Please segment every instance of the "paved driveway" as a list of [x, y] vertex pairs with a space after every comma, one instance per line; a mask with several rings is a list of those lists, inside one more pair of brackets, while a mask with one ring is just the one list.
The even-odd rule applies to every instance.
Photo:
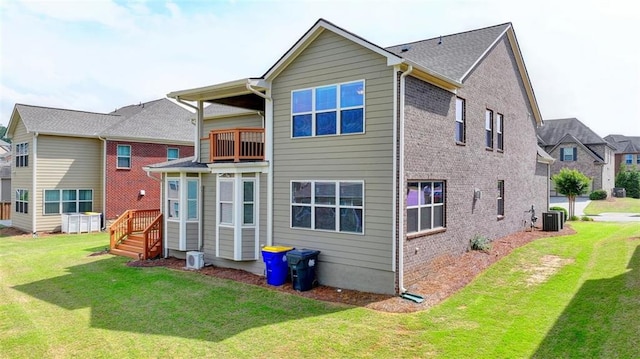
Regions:
[[[596, 221], [628, 222], [640, 222], [640, 214], [636, 213], [604, 213], [594, 216], [589, 216]], [[586, 197], [576, 198], [575, 209], [575, 215], [580, 216], [584, 216], [584, 210], [591, 201]], [[562, 207], [568, 210], [568, 201], [566, 197], [550, 197], [550, 205]]]

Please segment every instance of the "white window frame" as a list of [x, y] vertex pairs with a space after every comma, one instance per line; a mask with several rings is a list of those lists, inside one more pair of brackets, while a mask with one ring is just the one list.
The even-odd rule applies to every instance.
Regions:
[[15, 153], [16, 151], [15, 160], [15, 167], [28, 167], [29, 153], [29, 144], [28, 142], [25, 142], [21, 143], [15, 144]]
[[[167, 148], [167, 161], [169, 161], [176, 160], [180, 158], [180, 153], [179, 148], [169, 147], [171, 148]], [[176, 153], [176, 154], [175, 158], [171, 156], [170, 155], [171, 151], [175, 151]]]
[[[131, 145], [119, 144], [116, 147], [116, 168], [119, 169], [131, 169], [132, 165], [132, 152]], [[128, 156], [121, 156], [119, 152], [119, 147], [127, 147], [129, 148], [129, 152]], [[129, 165], [130, 166], [120, 166], [120, 158], [124, 158], [128, 159]]]
[[499, 113], [496, 113], [496, 147], [498, 151], [504, 151], [504, 139], [503, 135], [504, 127], [504, 118], [503, 114]]
[[[430, 183], [432, 190], [430, 196], [430, 203], [420, 204], [418, 200], [418, 205], [412, 205], [406, 204], [407, 216], [407, 235], [413, 235], [443, 230], [447, 228], [446, 213], [446, 207], [447, 199], [446, 201], [447, 184], [445, 180], [410, 180], [406, 182], [407, 190], [408, 195], [408, 187], [409, 183], [418, 183], [418, 187], [421, 189], [423, 184]], [[418, 209], [417, 221], [417, 231], [411, 232], [408, 226], [408, 211], [411, 209]], [[430, 228], [426, 229], [421, 229], [422, 225], [422, 217], [421, 212], [427, 209], [431, 212], [431, 219]], [[434, 223], [435, 217], [434, 212], [434, 207], [442, 207], [442, 216], [443, 226], [434, 227]], [[442, 203], [434, 203], [435, 183], [442, 183]], [[417, 194], [420, 195], [420, 190]]]
[[[572, 162], [577, 160], [577, 147], [561, 147], [560, 153], [561, 155], [561, 161], [564, 162]], [[574, 151], [576, 154], [576, 156], [574, 156]]]
[[[62, 189], [44, 189], [42, 193], [43, 206], [42, 207], [42, 214], [46, 216], [63, 214], [64, 213], [81, 213], [89, 211], [80, 211], [79, 208], [81, 203], [91, 203], [91, 210], [88, 212], [92, 211], [94, 207], [94, 190], [89, 188], [82, 188], [74, 189], [64, 188]], [[57, 191], [59, 200], [55, 201], [47, 201], [46, 193], [50, 191]], [[63, 191], [75, 191], [75, 200], [71, 201], [63, 199]], [[76, 212], [64, 212], [63, 209], [65, 203], [71, 203], [75, 201]], [[46, 210], [47, 204], [52, 204], [57, 202], [58, 206], [58, 212], [51, 212], [47, 213]], [[90, 191], [91, 195], [91, 200], [80, 200], [80, 191]]]
[[[366, 190], [364, 180], [292, 180], [289, 185], [290, 197], [290, 202], [289, 207], [290, 211], [289, 215], [290, 229], [308, 230], [346, 234], [361, 235], [365, 235], [365, 198]], [[340, 204], [340, 183], [353, 183], [360, 184], [362, 189], [362, 206]], [[352, 209], [361, 210], [362, 214], [361, 219], [361, 232], [343, 231], [340, 230], [340, 222], [341, 218], [340, 213], [340, 209]], [[315, 214], [316, 208], [333, 208], [335, 216], [335, 230], [325, 229], [320, 229], [316, 228]], [[333, 183], [335, 186], [335, 204], [316, 204], [316, 200], [315, 191], [317, 183]], [[310, 228], [304, 227], [295, 227], [293, 224], [293, 206], [300, 207], [309, 207], [311, 212], [311, 223]], [[293, 200], [293, 183], [311, 183], [311, 198], [310, 203], [295, 203]]]
[[27, 189], [16, 189], [15, 208], [14, 208], [16, 213], [28, 214], [29, 212], [28, 208], [29, 206], [29, 190]]
[[[504, 206], [505, 206], [504, 196], [505, 190], [505, 181], [503, 180], [498, 180], [497, 187], [497, 215], [498, 219], [504, 218], [505, 210]], [[500, 205], [502, 202], [502, 206]], [[502, 209], [502, 211], [499, 210]]]
[[[454, 130], [454, 134], [456, 142], [462, 144], [466, 143], [466, 103], [465, 99], [456, 96], [456, 111], [455, 113], [456, 127]], [[462, 127], [459, 139], [457, 131], [459, 126]]]
[[[632, 165], [633, 163], [633, 154], [625, 154], [625, 164], [628, 165]], [[639, 161], [640, 159], [640, 155], [638, 155]]]
[[[165, 179], [165, 206], [166, 204], [165, 213], [166, 221], [177, 222], [198, 222], [200, 218], [200, 177], [189, 177], [181, 175], [183, 176], [167, 176]], [[189, 183], [196, 183], [196, 198], [189, 198]], [[189, 211], [189, 204], [195, 202], [196, 211], [194, 218]], [[178, 187], [176, 192], [171, 190], [172, 183], [176, 183]]]
[[487, 149], [494, 150], [494, 112], [490, 109], [486, 109], [485, 116], [485, 145]]
[[[297, 89], [291, 91], [290, 97], [291, 101], [290, 110], [290, 135], [292, 139], [316, 137], [342, 136], [351, 135], [358, 135], [366, 133], [366, 82], [364, 78], [359, 80], [329, 84], [320, 86]], [[318, 89], [336, 86], [336, 134], [316, 135], [316, 120], [317, 114], [332, 112], [335, 110], [330, 109], [316, 110], [316, 90]], [[341, 133], [341, 111], [346, 110], [353, 110], [356, 109], [362, 109], [362, 132]], [[362, 83], [363, 92], [362, 97], [362, 105], [345, 107], [341, 107], [341, 86], [357, 83]], [[294, 97], [295, 92], [311, 91], [312, 96], [311, 111], [299, 112], [294, 113], [293, 109]], [[311, 115], [311, 135], [307, 136], [294, 136], [294, 115]]]
[[[235, 200], [236, 198], [236, 177], [225, 177], [219, 176], [218, 179], [216, 191], [216, 202], [217, 222], [218, 226], [229, 227], [233, 228], [235, 224], [236, 220]], [[231, 183], [231, 200], [223, 200], [221, 197], [222, 190], [221, 189], [221, 183]], [[221, 206], [224, 204], [231, 205], [231, 221], [223, 221]]]

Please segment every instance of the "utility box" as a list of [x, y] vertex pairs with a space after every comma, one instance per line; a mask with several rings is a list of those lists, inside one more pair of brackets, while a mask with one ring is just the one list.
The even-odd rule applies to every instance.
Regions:
[[95, 232], [100, 231], [101, 223], [101, 214], [94, 212], [87, 212], [85, 213], [66, 213], [61, 215], [61, 232], [66, 233], [74, 233]]
[[559, 231], [561, 226], [560, 224], [561, 218], [559, 212], [545, 212], [542, 214], [543, 224], [543, 231]]
[[612, 191], [612, 196], [622, 198], [626, 197], [626, 189], [622, 187], [614, 187]]

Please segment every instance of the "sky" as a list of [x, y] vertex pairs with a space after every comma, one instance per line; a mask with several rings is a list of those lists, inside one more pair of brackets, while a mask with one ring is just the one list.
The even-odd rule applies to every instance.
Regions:
[[110, 112], [120, 107], [161, 98], [170, 92], [262, 75], [321, 17], [382, 47], [395, 45], [510, 22], [513, 26], [544, 119], [576, 117], [602, 137], [612, 133], [640, 137], [640, 31], [640, 6], [631, 1], [616, 0], [600, 1], [543, 0], [533, 1], [501, 0], [343, 1], [196, 1], [129, 1], [117, 0], [35, 1], [3, 0], [0, 4], [0, 124], [7, 126], [15, 103], [97, 112]]

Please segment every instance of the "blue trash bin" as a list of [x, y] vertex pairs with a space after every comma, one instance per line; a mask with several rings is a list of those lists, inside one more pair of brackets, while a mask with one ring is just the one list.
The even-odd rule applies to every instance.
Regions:
[[284, 284], [287, 280], [289, 272], [289, 268], [287, 262], [286, 253], [292, 250], [294, 247], [276, 246], [266, 246], [262, 248], [262, 254], [266, 267], [266, 271], [267, 283], [274, 286], [279, 286]]

